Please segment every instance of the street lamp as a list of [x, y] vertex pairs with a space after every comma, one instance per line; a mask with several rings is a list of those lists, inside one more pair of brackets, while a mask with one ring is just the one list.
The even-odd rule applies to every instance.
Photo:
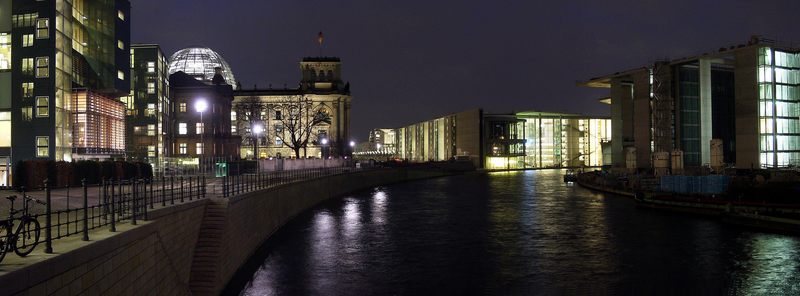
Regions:
[[328, 140], [327, 138], [323, 138], [321, 139], [322, 149], [323, 164], [323, 168], [327, 168], [326, 162], [327, 156], [328, 158], [327, 151]]
[[259, 136], [264, 130], [263, 126], [261, 124], [255, 123], [252, 128], [252, 131], [255, 136], [254, 139], [254, 157], [257, 161], [259, 158], [258, 148]]
[[200, 113], [200, 121], [202, 129], [201, 132], [201, 149], [200, 162], [201, 174], [204, 174], [203, 164], [206, 147], [204, 140], [205, 129], [206, 130], [203, 118], [203, 113], [208, 109], [208, 102], [204, 99], [201, 98], [196, 100], [194, 106], [196, 111]]

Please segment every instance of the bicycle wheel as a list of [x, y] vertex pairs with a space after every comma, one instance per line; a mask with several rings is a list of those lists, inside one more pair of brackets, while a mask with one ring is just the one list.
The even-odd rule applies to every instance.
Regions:
[[11, 233], [11, 228], [5, 220], [0, 223], [0, 263], [3, 260], [7, 252], [11, 245], [10, 242], [12, 234]]
[[39, 242], [40, 232], [40, 223], [35, 219], [28, 217], [22, 219], [20, 225], [17, 229], [14, 250], [17, 255], [24, 257], [31, 253]]

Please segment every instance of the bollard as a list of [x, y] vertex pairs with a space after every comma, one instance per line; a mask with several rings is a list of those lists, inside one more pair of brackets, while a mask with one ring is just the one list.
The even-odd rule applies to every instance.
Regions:
[[174, 176], [171, 176], [170, 181], [170, 204], [173, 205], [174, 205]]
[[88, 222], [88, 189], [86, 183], [86, 179], [84, 178], [81, 182], [83, 189], [83, 241], [87, 241], [89, 240], [88, 233], [88, 227], [89, 229]]
[[138, 185], [138, 181], [134, 178], [132, 179], [131, 180], [131, 193], [132, 199], [131, 203], [132, 203], [131, 209], [132, 207], [131, 218], [131, 224], [133, 225], [137, 225], [136, 215], [137, 213]]
[[166, 205], [166, 178], [162, 175], [161, 197], [162, 201], [161, 200], [162, 207], [165, 207]]
[[183, 203], [184, 201], [184, 190], [183, 192], [184, 187], [183, 176], [180, 176], [179, 180], [180, 182], [180, 202]]
[[188, 197], [189, 197], [189, 201], [192, 201], [193, 199], [193, 180], [193, 176], [190, 176], [189, 179], [189, 187], [188, 185], [189, 190]]
[[44, 179], [44, 184], [46, 192], [46, 210], [45, 233], [45, 253], [49, 254], [53, 253], [52, 244], [52, 236], [51, 229], [52, 225], [51, 208], [51, 192], [48, 179]]
[[222, 179], [223, 184], [222, 189], [223, 197], [228, 197], [227, 189], [228, 180], [228, 176], [223, 176]]
[[150, 179], [150, 203], [149, 208], [151, 209], [155, 208], [153, 207], [154, 197], [154, 190], [153, 188], [155, 184], [152, 176]]
[[115, 186], [113, 180], [113, 179], [110, 180], [111, 184], [111, 189], [110, 210], [110, 215], [111, 219], [110, 224], [110, 229], [111, 233], [116, 231], [115, 222], [116, 219], [115, 214], [115, 196], [116, 198]]

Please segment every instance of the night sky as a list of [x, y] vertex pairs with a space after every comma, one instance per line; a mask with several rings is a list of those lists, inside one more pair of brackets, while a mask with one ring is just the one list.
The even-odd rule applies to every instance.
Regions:
[[300, 78], [298, 62], [302, 57], [320, 55], [316, 37], [320, 30], [326, 35], [322, 54], [343, 58], [343, 79], [350, 82], [353, 95], [352, 130], [355, 139], [365, 140], [369, 128], [394, 127], [480, 106], [488, 112], [535, 110], [609, 115], [609, 107], [595, 102], [608, 91], [576, 87], [576, 81], [645, 65], [657, 59], [690, 56], [746, 42], [753, 33], [800, 44], [800, 1], [721, 0], [717, 1], [634, 1], [534, 1], [392, 1], [358, 0], [317, 1], [169, 0], [132, 0], [132, 43], [159, 43], [167, 56], [184, 47], [205, 46], [219, 52], [229, 63], [244, 88], [274, 86], [296, 86]]

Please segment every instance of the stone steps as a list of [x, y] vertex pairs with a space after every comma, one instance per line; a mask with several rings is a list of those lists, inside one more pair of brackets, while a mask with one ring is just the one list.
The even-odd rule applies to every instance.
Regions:
[[219, 258], [223, 258], [222, 253], [224, 233], [227, 227], [228, 215], [227, 203], [224, 201], [211, 201], [206, 205], [198, 239], [193, 256], [190, 274], [189, 287], [193, 295], [214, 295], [214, 288], [218, 286], [219, 278]]

